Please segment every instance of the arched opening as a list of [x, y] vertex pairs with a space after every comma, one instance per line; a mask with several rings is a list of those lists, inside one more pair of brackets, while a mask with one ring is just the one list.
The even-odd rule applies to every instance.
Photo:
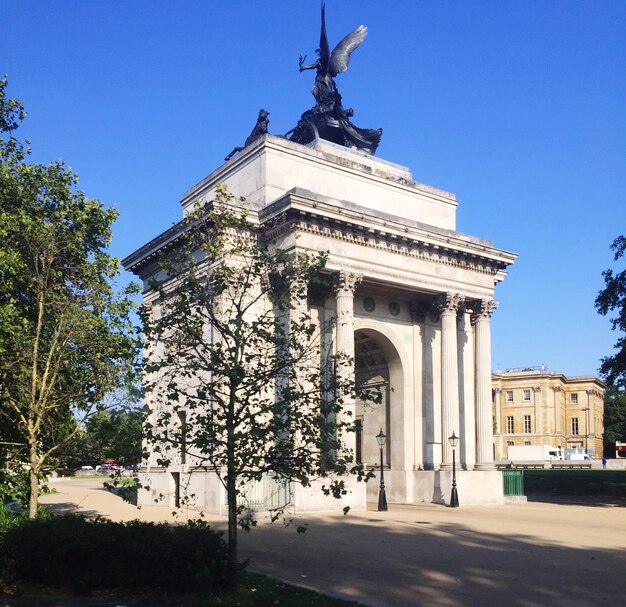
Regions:
[[358, 461], [369, 466], [379, 466], [380, 451], [375, 437], [381, 428], [387, 437], [385, 449], [383, 454], [384, 464], [390, 468], [402, 463], [398, 460], [403, 459], [397, 451], [403, 440], [400, 419], [402, 415], [402, 399], [403, 395], [401, 365], [399, 355], [389, 339], [373, 329], [360, 329], [355, 332], [355, 377], [358, 384], [381, 393], [381, 402], [377, 403], [360, 400], [356, 400], [356, 456]]

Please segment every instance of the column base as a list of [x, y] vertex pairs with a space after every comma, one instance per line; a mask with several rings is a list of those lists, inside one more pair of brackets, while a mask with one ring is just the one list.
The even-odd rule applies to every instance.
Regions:
[[[439, 470], [450, 471], [452, 471], [453, 467], [452, 463], [441, 463], [439, 467]], [[456, 467], [458, 471], [462, 468], [458, 464]]]
[[476, 463], [474, 466], [474, 470], [480, 470], [484, 471], [491, 470], [495, 470], [496, 468], [495, 463], [491, 462], [487, 462], [485, 463]]

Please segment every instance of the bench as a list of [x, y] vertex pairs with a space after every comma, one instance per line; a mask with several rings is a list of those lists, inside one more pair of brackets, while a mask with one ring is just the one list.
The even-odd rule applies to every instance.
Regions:
[[543, 469], [547, 466], [545, 462], [511, 462], [511, 468], [516, 469]]
[[592, 465], [591, 462], [577, 461], [567, 461], [565, 462], [553, 462], [551, 467], [554, 469], [568, 469], [572, 468], [587, 469], [591, 469]]

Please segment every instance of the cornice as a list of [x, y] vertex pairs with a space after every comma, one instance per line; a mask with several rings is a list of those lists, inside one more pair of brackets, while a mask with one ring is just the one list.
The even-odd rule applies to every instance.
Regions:
[[265, 239], [274, 239], [292, 233], [307, 233], [366, 247], [494, 276], [516, 260], [516, 255], [459, 235], [430, 230], [423, 226], [410, 226], [391, 219], [365, 213], [363, 209], [346, 209], [330, 203], [311, 198], [291, 192], [259, 212], [259, 218]]
[[186, 228], [182, 220], [172, 226], [167, 230], [138, 249], [129, 255], [121, 261], [123, 267], [128, 271], [138, 274], [144, 268], [156, 262], [160, 256], [164, 253], [175, 248]]

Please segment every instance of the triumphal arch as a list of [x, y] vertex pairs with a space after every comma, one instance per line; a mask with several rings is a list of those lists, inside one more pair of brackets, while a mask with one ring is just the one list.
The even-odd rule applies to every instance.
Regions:
[[[457, 199], [454, 194], [415, 181], [409, 169], [373, 156], [383, 131], [354, 127], [352, 110], [345, 110], [333, 79], [366, 34], [359, 28], [342, 52], [340, 43], [330, 56], [323, 44], [319, 60], [309, 67], [301, 61], [301, 70], [316, 69], [315, 104], [285, 137], [268, 134], [268, 113], [264, 111], [244, 147], [233, 150], [224, 164], [190, 189], [181, 200], [183, 213], [201, 201], [210, 200], [218, 184], [224, 184], [233, 195], [243, 198], [264, 232], [287, 251], [328, 252], [327, 271], [334, 276], [334, 289], [308, 298], [309, 314], [321, 324], [336, 317], [332, 347], [354, 359], [357, 379], [380, 388], [384, 400], [375, 406], [358, 401], [351, 404], [356, 421], [355, 448], [357, 460], [378, 468], [379, 448], [375, 436], [382, 428], [387, 437], [384, 456], [387, 500], [400, 503], [449, 502], [453, 455], [448, 436], [458, 435], [456, 479], [462, 504], [502, 502], [502, 474], [494, 467], [491, 379], [490, 319], [497, 306], [493, 293], [516, 255], [494, 247], [489, 240], [464, 234], [456, 228]], [[174, 227], [123, 260], [125, 267], [148, 281], [155, 261], [177, 234]], [[291, 504], [300, 511], [343, 507], [334, 500], [294, 486]], [[171, 475], [186, 475], [185, 466], [161, 469], [151, 460], [144, 469], [155, 492], [171, 492]], [[214, 483], [206, 479], [192, 484], [201, 509], [223, 511], [225, 503]], [[353, 507], [365, 508], [366, 499], [375, 500], [378, 487], [374, 481], [366, 489], [355, 486], [348, 500]], [[152, 494], [139, 495], [144, 504], [152, 503]]]

